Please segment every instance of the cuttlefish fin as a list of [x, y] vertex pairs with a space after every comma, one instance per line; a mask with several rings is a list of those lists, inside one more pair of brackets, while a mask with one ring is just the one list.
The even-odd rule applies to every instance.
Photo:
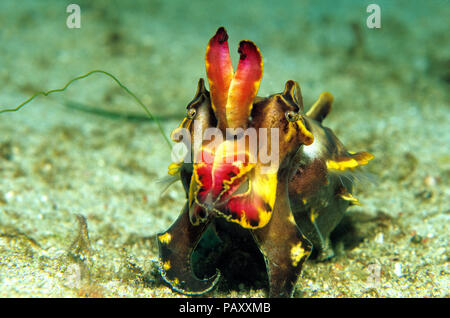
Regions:
[[343, 171], [349, 169], [353, 169], [359, 166], [366, 165], [370, 160], [374, 158], [374, 156], [367, 152], [360, 152], [356, 153], [347, 153], [346, 155], [337, 157], [332, 160], [327, 160], [326, 164], [328, 169], [330, 170]]

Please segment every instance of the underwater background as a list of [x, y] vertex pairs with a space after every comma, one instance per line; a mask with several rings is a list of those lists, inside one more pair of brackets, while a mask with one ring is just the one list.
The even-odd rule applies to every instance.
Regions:
[[[39, 91], [61, 88], [71, 79], [95, 69], [111, 72], [146, 104], [168, 134], [183, 120], [186, 105], [194, 95], [198, 79], [205, 76], [204, 56], [207, 43], [221, 25], [227, 28], [233, 64], [238, 64], [237, 45], [242, 38], [254, 41], [264, 57], [264, 74], [258, 96], [282, 92], [286, 80], [297, 80], [301, 86], [306, 110], [324, 90], [334, 94], [333, 110], [324, 124], [332, 129], [349, 150], [372, 152], [376, 157], [366, 168], [374, 180], [356, 185], [355, 195], [363, 205], [352, 207], [333, 237], [336, 257], [326, 262], [308, 261], [297, 284], [296, 297], [449, 297], [450, 141], [450, 34], [449, 30], [450, 2], [446, 0], [418, 1], [134, 1], [23, 1], [2, 0], [0, 6], [0, 109], [14, 108]], [[94, 75], [74, 83], [64, 92], [38, 97], [18, 111], [0, 113], [0, 297], [179, 297], [160, 280], [155, 263], [158, 258], [155, 234], [168, 228], [179, 214], [185, 199], [181, 184], [175, 184], [166, 191], [159, 181], [166, 176], [171, 159], [170, 149], [158, 129], [136, 102], [111, 79], [101, 74]], [[207, 296], [263, 297], [267, 292], [258, 286], [242, 284], [230, 289], [225, 282]], [[381, 9], [381, 29], [371, 29], [366, 26], [367, 5], [377, 3]], [[81, 9], [81, 28], [67, 28], [67, 5], [77, 3]]]

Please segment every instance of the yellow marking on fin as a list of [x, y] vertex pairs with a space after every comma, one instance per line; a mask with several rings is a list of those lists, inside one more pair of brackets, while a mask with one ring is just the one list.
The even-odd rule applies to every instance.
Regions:
[[292, 264], [295, 268], [301, 260], [307, 253], [305, 253], [305, 251], [302, 246], [302, 242], [299, 242], [299, 243], [295, 245], [292, 247], [290, 252], [291, 254], [291, 256]]
[[359, 153], [353, 154], [352, 153], [350, 157], [345, 157], [340, 160], [327, 160], [326, 164], [328, 169], [337, 170], [343, 171], [347, 169], [352, 169], [358, 167], [356, 166], [365, 165], [371, 160], [375, 157], [371, 154], [367, 152], [361, 152]]
[[315, 209], [311, 209], [310, 214], [310, 218], [312, 223], [315, 223], [315, 221], [317, 218], [319, 214]]
[[350, 201], [350, 203], [353, 205], [357, 205], [361, 206], [362, 205], [357, 198], [353, 197], [351, 193], [347, 192], [339, 195], [343, 200]]
[[165, 244], [169, 244], [172, 238], [171, 234], [167, 232], [163, 234], [158, 237], [158, 238], [160, 242]]
[[343, 171], [347, 169], [352, 169], [358, 166], [359, 165], [357, 161], [351, 158], [350, 159], [343, 161], [338, 161], [328, 160], [326, 163], [328, 169], [337, 170]]
[[374, 155], [368, 152], [361, 152], [357, 153], [353, 153], [354, 158], [357, 160], [360, 165], [365, 165], [371, 160], [374, 158]]
[[169, 260], [165, 262], [164, 261], [163, 266], [164, 270], [167, 271], [171, 268], [170, 260]]
[[178, 162], [180, 163], [171, 163], [168, 168], [168, 174], [174, 176], [179, 176], [180, 172], [180, 167], [181, 169], [182, 162]]

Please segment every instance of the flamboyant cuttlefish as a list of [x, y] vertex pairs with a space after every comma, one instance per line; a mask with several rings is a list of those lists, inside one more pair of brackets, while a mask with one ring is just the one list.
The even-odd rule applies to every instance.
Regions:
[[[176, 142], [183, 140], [190, 150], [182, 162], [173, 163], [169, 167], [169, 174], [180, 177], [186, 193], [187, 200], [177, 220], [166, 232], [158, 234], [160, 258], [160, 272], [165, 281], [176, 291], [192, 295], [205, 293], [215, 286], [220, 276], [219, 270], [211, 278], [199, 279], [193, 272], [191, 259], [193, 252], [206, 230], [212, 228], [222, 241], [239, 248], [239, 244], [256, 244], [264, 258], [271, 297], [288, 297], [292, 295], [303, 264], [314, 248], [320, 258], [324, 259], [334, 255], [329, 243], [330, 232], [339, 224], [348, 206], [359, 203], [352, 195], [352, 179], [350, 173], [374, 157], [367, 152], [349, 153], [330, 129], [322, 126], [322, 120], [330, 113], [333, 97], [328, 93], [323, 93], [305, 115], [300, 88], [296, 81], [287, 81], [283, 92], [266, 97], [257, 96], [263, 72], [263, 59], [255, 43], [241, 40], [238, 51], [240, 58], [235, 72], [230, 59], [226, 30], [221, 26], [209, 42], [206, 53], [206, 70], [210, 92], [205, 87], [204, 80], [200, 79], [195, 97], [188, 105], [186, 118], [170, 137]], [[222, 138], [204, 138], [211, 130]], [[269, 153], [275, 154], [270, 162], [260, 159]], [[349, 173], [345, 178], [340, 177], [343, 172]]]

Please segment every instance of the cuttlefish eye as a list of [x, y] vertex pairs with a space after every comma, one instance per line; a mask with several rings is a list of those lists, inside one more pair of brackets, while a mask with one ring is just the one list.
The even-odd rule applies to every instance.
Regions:
[[196, 115], [196, 109], [192, 108], [191, 108], [187, 110], [187, 115], [188, 119], [193, 119]]
[[291, 111], [287, 111], [285, 114], [286, 119], [290, 122], [293, 122], [298, 120], [299, 118], [299, 114], [297, 112]]

